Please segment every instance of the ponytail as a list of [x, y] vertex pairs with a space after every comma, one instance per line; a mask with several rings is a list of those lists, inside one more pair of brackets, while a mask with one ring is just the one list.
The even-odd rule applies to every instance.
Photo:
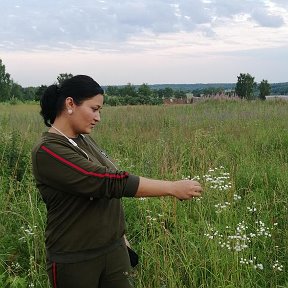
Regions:
[[53, 124], [58, 113], [59, 99], [59, 88], [57, 85], [53, 84], [46, 89], [43, 95], [40, 100], [40, 105], [41, 109], [40, 113], [44, 120], [45, 125], [51, 128], [51, 124]]

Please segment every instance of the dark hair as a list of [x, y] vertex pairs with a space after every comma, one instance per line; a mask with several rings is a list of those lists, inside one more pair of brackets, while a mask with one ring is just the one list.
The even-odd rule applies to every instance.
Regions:
[[92, 97], [99, 94], [104, 94], [104, 91], [98, 83], [90, 77], [85, 75], [78, 75], [65, 80], [60, 86], [54, 84], [48, 87], [45, 91], [43, 95], [40, 100], [41, 109], [40, 113], [44, 120], [45, 125], [49, 127], [54, 123], [56, 117], [63, 111], [65, 99], [68, 97], [72, 97], [76, 105], [80, 105], [83, 101]]

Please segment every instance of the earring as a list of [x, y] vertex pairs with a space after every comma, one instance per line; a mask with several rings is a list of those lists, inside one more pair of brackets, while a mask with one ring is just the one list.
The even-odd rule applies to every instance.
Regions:
[[71, 115], [73, 111], [70, 109], [67, 110], [67, 111], [69, 115]]

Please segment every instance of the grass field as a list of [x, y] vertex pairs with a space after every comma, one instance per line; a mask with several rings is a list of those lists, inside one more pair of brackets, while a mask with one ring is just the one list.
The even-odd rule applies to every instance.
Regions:
[[[121, 167], [134, 174], [160, 179], [198, 179], [206, 189], [202, 199], [189, 201], [179, 201], [173, 198], [122, 199], [125, 207], [129, 241], [140, 256], [140, 263], [130, 276], [136, 288], [172, 288], [217, 287], [222, 288], [277, 287], [288, 288], [288, 102], [211, 101], [193, 104], [194, 105], [105, 107], [102, 114], [102, 120], [92, 135], [96, 140]], [[39, 105], [27, 104], [9, 105], [1, 104], [0, 109], [0, 258], [0, 287], [27, 287], [48, 288], [45, 266], [44, 232], [45, 226], [45, 208], [36, 190], [31, 172], [30, 151], [33, 144], [45, 128], [39, 115]]]

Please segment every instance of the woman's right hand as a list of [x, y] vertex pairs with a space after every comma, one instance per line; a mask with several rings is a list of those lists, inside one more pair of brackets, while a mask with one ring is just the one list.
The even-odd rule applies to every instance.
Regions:
[[172, 196], [173, 196], [181, 200], [188, 200], [195, 197], [199, 197], [202, 196], [203, 189], [200, 184], [199, 182], [192, 180], [180, 180], [178, 181], [173, 181], [171, 185], [172, 185], [172, 189], [171, 190]]

